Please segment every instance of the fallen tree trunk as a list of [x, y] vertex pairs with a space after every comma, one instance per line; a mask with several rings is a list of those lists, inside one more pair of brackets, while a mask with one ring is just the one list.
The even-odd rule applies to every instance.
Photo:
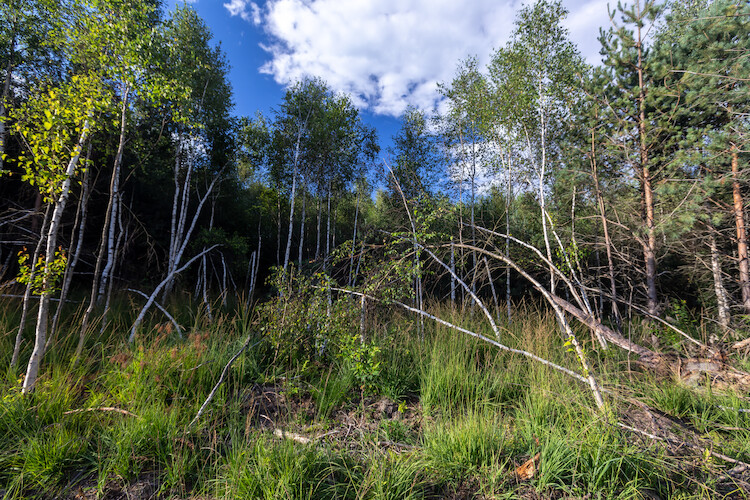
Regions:
[[[720, 353], [713, 353], [707, 349], [713, 356], [709, 358], [685, 358], [675, 355], [657, 353], [630, 340], [598, 321], [593, 315], [585, 313], [582, 309], [556, 295], [551, 293], [522, 270], [515, 262], [503, 255], [478, 247], [473, 247], [480, 253], [506, 263], [512, 267], [528, 280], [554, 307], [558, 307], [612, 344], [638, 356], [638, 363], [648, 370], [664, 376], [673, 375], [688, 385], [696, 385], [707, 380], [713, 389], [724, 390], [733, 388], [745, 391], [750, 390], [750, 374], [730, 367]], [[473, 246], [463, 244], [457, 246], [468, 248]], [[704, 346], [696, 341], [699, 346]]]

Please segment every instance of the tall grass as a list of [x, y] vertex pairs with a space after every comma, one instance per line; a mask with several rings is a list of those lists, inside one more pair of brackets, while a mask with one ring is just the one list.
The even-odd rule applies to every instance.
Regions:
[[[77, 311], [72, 306], [49, 353], [35, 394], [22, 397], [16, 373], [6, 370], [0, 386], [0, 498], [64, 497], [80, 486], [102, 494], [148, 477], [163, 497], [183, 497], [317, 499], [406, 499], [451, 497], [513, 498], [533, 490], [540, 497], [639, 498], [650, 491], [664, 498], [709, 498], [719, 494], [716, 462], [700, 456], [674, 457], [664, 447], [625, 435], [615, 424], [627, 405], [610, 395], [610, 413], [598, 412], [586, 387], [555, 371], [428, 322], [424, 342], [414, 332], [413, 317], [382, 310], [368, 320], [367, 340], [378, 346], [381, 369], [372, 383], [362, 388], [349, 364], [326, 354], [277, 366], [278, 346], [272, 345], [242, 304], [214, 315], [212, 322], [199, 309], [171, 303], [186, 331], [182, 340], [152, 317], [132, 346], [125, 341], [136, 306], [123, 299], [111, 313], [109, 326], [88, 336], [83, 361], [71, 363], [77, 340]], [[622, 375], [623, 354], [596, 352], [594, 343], [584, 340], [599, 379], [614, 390], [627, 384], [631, 395], [705, 433], [739, 459], [750, 460], [750, 415], [732, 409], [745, 404], [741, 395], [696, 392], [672, 381]], [[536, 353], [577, 371], [577, 360], [566, 351], [552, 315], [528, 305], [503, 332], [503, 343]], [[196, 429], [187, 426], [215, 384], [225, 364], [249, 335], [257, 336], [252, 347], [239, 358]], [[7, 366], [18, 320], [18, 306], [9, 302], [0, 309], [0, 361]], [[433, 303], [431, 312], [472, 330], [492, 335], [481, 315]], [[272, 436], [274, 426], [312, 436], [327, 435], [306, 445]], [[539, 453], [533, 478], [520, 482], [515, 468]], [[254, 408], [247, 402], [264, 390], [278, 398]], [[393, 407], [388, 414], [377, 413], [382, 400]], [[358, 335], [359, 324], [351, 324], [351, 335]], [[267, 407], [284, 406], [276, 415]]]

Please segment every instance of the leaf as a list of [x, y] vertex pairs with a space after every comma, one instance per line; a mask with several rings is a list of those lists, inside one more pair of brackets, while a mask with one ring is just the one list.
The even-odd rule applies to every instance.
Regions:
[[537, 469], [537, 465], [540, 459], [541, 454], [539, 452], [520, 466], [516, 468], [516, 474], [519, 480], [523, 481], [532, 479]]
[[49, 121], [45, 121], [43, 125], [46, 130], [50, 130], [52, 126], [52, 123]]

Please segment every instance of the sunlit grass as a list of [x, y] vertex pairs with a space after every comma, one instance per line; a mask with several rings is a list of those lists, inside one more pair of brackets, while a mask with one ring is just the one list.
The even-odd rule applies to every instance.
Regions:
[[[77, 340], [78, 311], [72, 308], [46, 359], [36, 392], [26, 398], [20, 394], [18, 375], [6, 370], [0, 388], [0, 497], [65, 496], [75, 484], [103, 493], [114, 484], [123, 486], [149, 476], [162, 495], [180, 497], [401, 499], [440, 498], [460, 492], [492, 498], [511, 498], [530, 488], [541, 496], [640, 498], [646, 490], [667, 498], [710, 498], [718, 494], [711, 478], [716, 476], [717, 462], [700, 456], [672, 457], [657, 443], [636, 439], [615, 426], [620, 414], [629, 405], [614, 394], [628, 394], [696, 429], [739, 460], [750, 460], [750, 415], [735, 410], [745, 403], [741, 395], [701, 392], [678, 385], [671, 379], [624, 375], [625, 357], [616, 351], [600, 352], [584, 331], [579, 332], [601, 383], [613, 389], [606, 412], [597, 411], [587, 386], [549, 368], [427, 322], [424, 342], [416, 335], [414, 319], [399, 312], [369, 317], [367, 338], [380, 348], [381, 371], [364, 392], [347, 364], [327, 355], [276, 365], [277, 351], [266, 341], [257, 319], [240, 304], [235, 310], [214, 311], [213, 322], [199, 309], [178, 308], [185, 336], [181, 339], [155, 318], [143, 328], [133, 346], [125, 342], [133, 305], [123, 300], [111, 313], [110, 326], [87, 337], [84, 361], [71, 363]], [[580, 369], [574, 356], [566, 350], [553, 317], [530, 305], [504, 326], [502, 342], [527, 350], [574, 370]], [[252, 347], [238, 359], [196, 428], [188, 425], [218, 379], [223, 367], [249, 335], [254, 336]], [[489, 336], [493, 334], [480, 314], [434, 303], [432, 313]], [[0, 320], [0, 362], [9, 363], [19, 311], [9, 303]], [[271, 435], [275, 426], [323, 439], [304, 444]], [[518, 481], [516, 467], [539, 453], [534, 475], [528, 481]], [[247, 401], [264, 390], [272, 391], [279, 400]], [[379, 400], [393, 406], [387, 416], [372, 409]]]

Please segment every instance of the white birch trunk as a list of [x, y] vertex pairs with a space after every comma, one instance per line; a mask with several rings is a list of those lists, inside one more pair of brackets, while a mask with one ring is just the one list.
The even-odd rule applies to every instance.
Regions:
[[51, 265], [55, 259], [55, 251], [57, 244], [57, 239], [62, 218], [70, 193], [70, 185], [80, 158], [80, 154], [89, 132], [90, 122], [87, 118], [83, 125], [80, 137], [74, 149], [73, 156], [67, 166], [65, 174], [66, 176], [55, 204], [47, 236], [43, 283], [43, 291], [40, 298], [35, 337], [35, 345], [28, 363], [23, 385], [22, 392], [26, 394], [33, 391], [38, 375], [43, 355], [46, 348], [46, 339], [48, 323], [48, 316], [51, 292], [48, 288], [53, 284], [49, 281]]
[[331, 240], [330, 236], [331, 224], [331, 184], [330, 180], [328, 184], [327, 203], [327, 212], [326, 235], [325, 256], [326, 262], [330, 254], [330, 244]]
[[289, 227], [283, 269], [287, 272], [290, 256], [291, 246], [292, 242], [294, 210], [297, 178], [298, 174], [298, 167], [302, 134], [307, 122], [306, 118], [304, 122], [300, 127], [298, 131], [293, 163], [292, 186], [290, 196], [290, 204]]
[[122, 221], [122, 193], [119, 193], [117, 199], [117, 223], [119, 228], [114, 248], [114, 262], [110, 272], [110, 279], [107, 280], [107, 285], [104, 309], [101, 318], [100, 334], [103, 333], [108, 325], [108, 315], [111, 303], [111, 298], [114, 286], [114, 280], [111, 276], [114, 276], [118, 260], [121, 256], [121, 249], [123, 241], [127, 238], [127, 233]]
[[[511, 154], [509, 150], [508, 157], [507, 172], [506, 201], [505, 199], [506, 208], [505, 212], [506, 234], [510, 236], [510, 218], [509, 214], [511, 206], [512, 191], [511, 174]], [[507, 318], [508, 324], [512, 324], [511, 291], [511, 267], [506, 263], [506, 300]], [[510, 257], [510, 239], [506, 236], [505, 241], [505, 256], [508, 260]]]
[[222, 265], [222, 307], [226, 308], [227, 302], [228, 287], [227, 284], [227, 268], [225, 260], [223, 253], [220, 253]]
[[455, 248], [453, 238], [451, 238], [450, 253], [450, 267], [452, 272], [451, 277], [450, 296], [452, 305], [455, 306], [456, 298], [456, 281], [454, 277], [456, 271], [455, 264]]
[[112, 188], [110, 194], [112, 201], [112, 207], [111, 212], [108, 217], [107, 258], [106, 264], [103, 270], [97, 294], [97, 304], [101, 301], [106, 286], [110, 277], [115, 258], [115, 235], [119, 210], [120, 176], [121, 166], [124, 150], [127, 125], [127, 112], [130, 89], [129, 84], [123, 84], [123, 95], [121, 109], [119, 142], [113, 168], [113, 179]]
[[302, 269], [303, 252], [305, 237], [305, 230], [306, 208], [306, 203], [307, 199], [306, 192], [307, 191], [303, 186], [302, 193], [302, 209], [300, 231], [300, 237], [298, 251], [298, 265], [299, 269]]
[[486, 258], [483, 258], [487, 274], [488, 279], [492, 294], [495, 307], [495, 313], [499, 318], [499, 303], [498, 298], [494, 284], [488, 260]]
[[173, 279], [174, 275], [178, 274], [188, 268], [192, 263], [201, 258], [205, 257], [206, 254], [220, 245], [214, 245], [206, 249], [205, 249], [189, 260], [186, 264], [175, 270], [162, 281], [155, 289], [149, 297], [146, 303], [139, 313], [130, 331], [129, 342], [132, 343], [135, 339], [136, 333], [144, 318], [146, 313], [156, 299], [156, 298], [166, 284], [168, 280]]
[[[77, 266], [83, 246], [83, 239], [87, 222], [88, 208], [88, 202], [90, 194], [90, 186], [91, 168], [87, 167], [85, 172], [82, 187], [82, 191], [78, 206], [74, 228], [77, 226], [77, 235], [75, 239], [75, 249], [66, 267], [63, 278], [63, 282], [60, 295], [60, 301], [54, 315], [50, 332], [50, 337], [54, 336], [58, 328], [63, 307], [68, 295], [72, 280], [75, 268]], [[87, 152], [86, 161], [90, 158], [92, 146], [89, 141]]]
[[22, 312], [14, 346], [10, 367], [14, 369], [18, 362], [20, 354], [20, 350], [23, 339], [23, 332], [25, 328], [30, 305], [33, 285], [36, 273], [36, 268], [35, 264], [38, 260], [40, 254], [45, 240], [45, 236], [49, 222], [51, 213], [49, 205], [45, 212], [42, 229], [40, 236], [31, 259], [30, 274], [30, 280], [25, 289], [22, 306]]
[[289, 224], [287, 242], [285, 253], [283, 270], [286, 271], [288, 267], [289, 262], [292, 239], [293, 229], [293, 221], [295, 200], [296, 184], [297, 170], [295, 161], [295, 165], [293, 171], [293, 175], [292, 186], [290, 194], [290, 209]]
[[[541, 100], [543, 96], [542, 87], [542, 79], [540, 78], [538, 84], [539, 97], [540, 101], [539, 107], [540, 123], [541, 147], [541, 162], [539, 168], [539, 201], [541, 209], [542, 225], [547, 257], [550, 262], [552, 262], [552, 257], [547, 225], [546, 202], [546, 197], [544, 191], [544, 180], [546, 172], [546, 128], [544, 108]], [[555, 294], [555, 274], [550, 267], [550, 293]]]
[[358, 189], [357, 193], [355, 213], [353, 234], [352, 239], [352, 244], [350, 258], [349, 273], [348, 286], [352, 286], [353, 275], [354, 267], [354, 257], [357, 233], [357, 229], [359, 209], [360, 199], [360, 193]]
[[709, 231], [709, 240], [711, 256], [711, 265], [714, 283], [715, 294], [717, 299], [719, 322], [723, 329], [729, 329], [731, 319], [728, 294], [723, 284], [723, 277], [719, 253], [713, 232]]

